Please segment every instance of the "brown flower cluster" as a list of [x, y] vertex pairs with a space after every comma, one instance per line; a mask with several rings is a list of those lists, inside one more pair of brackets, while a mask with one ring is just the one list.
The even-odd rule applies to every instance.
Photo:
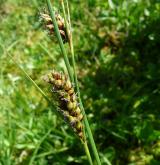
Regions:
[[80, 109], [78, 104], [76, 95], [73, 87], [70, 81], [67, 76], [61, 73], [54, 71], [53, 71], [45, 77], [45, 81], [46, 81], [52, 85], [53, 89], [53, 91], [57, 97], [58, 101], [58, 105], [60, 113], [64, 116], [64, 120], [68, 122], [76, 134], [84, 141], [83, 128], [82, 122], [83, 116]]
[[[68, 42], [68, 39], [66, 30], [64, 22], [64, 19], [59, 15], [61, 14], [55, 13], [55, 16], [59, 30], [60, 34], [62, 38], [63, 42], [64, 43]], [[50, 34], [54, 34], [54, 28], [53, 23], [51, 18], [48, 14], [42, 13], [40, 13], [40, 17], [41, 17], [44, 23], [46, 28], [50, 33]]]

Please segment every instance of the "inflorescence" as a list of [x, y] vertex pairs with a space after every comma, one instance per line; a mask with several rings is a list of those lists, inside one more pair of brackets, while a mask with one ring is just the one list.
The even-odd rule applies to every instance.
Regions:
[[64, 120], [69, 123], [75, 133], [79, 136], [81, 140], [84, 140], [83, 127], [82, 122], [83, 116], [79, 107], [79, 106], [75, 92], [72, 84], [66, 75], [58, 72], [57, 71], [53, 71], [45, 77], [45, 81], [51, 84], [53, 89], [53, 93], [57, 96], [59, 111], [64, 117]]
[[[66, 29], [64, 22], [64, 20], [58, 12], [57, 13], [56, 11], [55, 16], [57, 23], [60, 34], [62, 38], [63, 42], [64, 43], [68, 42], [68, 39]], [[46, 29], [48, 30], [50, 34], [54, 34], [54, 28], [53, 23], [51, 18], [48, 14], [44, 13], [40, 13], [40, 17], [42, 21], [43, 21], [45, 25], [45, 29]]]

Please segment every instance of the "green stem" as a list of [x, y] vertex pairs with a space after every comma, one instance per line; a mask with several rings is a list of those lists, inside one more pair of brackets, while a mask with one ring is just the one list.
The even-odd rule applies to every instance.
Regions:
[[82, 142], [84, 146], [86, 154], [88, 158], [88, 160], [90, 164], [91, 165], [93, 165], [92, 159], [90, 155], [89, 149], [87, 143], [88, 142]]
[[98, 153], [93, 137], [89, 124], [86, 114], [84, 109], [83, 104], [81, 100], [80, 92], [78, 82], [76, 71], [75, 60], [74, 55], [74, 51], [72, 41], [71, 44], [71, 51], [72, 59], [74, 74], [75, 78], [75, 82], [78, 95], [80, 106], [81, 109], [84, 116], [84, 121], [88, 136], [93, 152], [94, 155], [98, 165], [101, 165], [100, 159]]
[[71, 68], [67, 55], [66, 51], [64, 47], [62, 39], [59, 31], [55, 16], [55, 13], [53, 11], [50, 0], [46, 0], [48, 8], [51, 18], [53, 22], [55, 32], [58, 39], [59, 44], [63, 55], [64, 56], [64, 60], [67, 68], [68, 74], [70, 78], [71, 81], [73, 82], [74, 79], [73, 76], [71, 69]]
[[70, 29], [67, 19], [64, 5], [64, 1], [62, 0], [60, 2], [61, 4], [64, 17], [65, 24], [67, 32], [67, 36], [69, 41], [69, 44], [71, 47], [70, 42], [70, 37], [71, 33], [70, 35]]
[[25, 75], [31, 82], [35, 87], [42, 95], [51, 105], [51, 102], [45, 94], [41, 89], [35, 82], [27, 73], [16, 61], [17, 60], [14, 60], [12, 56], [7, 52], [7, 54], [17, 66]]
[[[69, 9], [68, 0], [66, 0], [68, 12], [69, 24], [69, 26], [66, 18], [65, 11], [63, 1], [64, 0], [60, 1], [62, 2], [62, 7], [64, 15], [65, 23], [66, 24], [67, 32], [69, 37], [69, 41], [71, 52], [72, 61], [74, 76], [74, 80], [76, 87], [77, 91], [80, 104], [80, 107], [84, 116], [84, 123], [88, 134], [89, 140], [90, 141], [93, 152], [98, 165], [101, 165], [101, 163], [97, 149], [95, 144], [91, 130], [89, 124], [87, 117], [85, 113], [85, 112], [82, 101], [81, 100], [80, 92], [78, 82], [76, 71], [76, 67], [74, 51], [73, 40], [72, 41], [71, 25], [70, 14]], [[109, 163], [108, 165], [110, 165]]]
[[40, 147], [43, 142], [51, 132], [52, 130], [51, 128], [41, 139], [37, 145], [32, 155], [33, 155], [30, 160], [29, 163], [29, 165], [33, 165], [34, 163], [34, 161], [36, 157], [36, 155]]

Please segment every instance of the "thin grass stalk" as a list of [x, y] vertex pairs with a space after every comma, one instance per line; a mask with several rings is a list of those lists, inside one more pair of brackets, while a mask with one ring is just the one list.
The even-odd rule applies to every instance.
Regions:
[[[61, 0], [60, 1], [61, 4], [64, 17], [65, 24], [67, 32], [67, 36], [69, 40], [69, 45], [71, 49], [71, 43], [70, 40], [71, 42], [70, 36], [71, 38], [71, 30], [70, 32], [71, 28], [68, 26], [71, 25], [67, 22], [70, 20], [70, 17], [68, 21], [67, 18], [65, 10], [64, 2], [65, 1]], [[68, 14], [68, 13], [67, 12], [67, 14]]]
[[65, 0], [66, 4], [67, 12], [68, 18], [68, 22], [70, 30], [71, 30], [71, 25], [70, 12], [68, 0]]
[[47, 53], [50, 58], [51, 58], [54, 63], [55, 61], [55, 60], [51, 54], [47, 49], [48, 48], [44, 48], [46, 47], [40, 43], [37, 44], [42, 48], [42, 50], [46, 53]]
[[[69, 11], [68, 9], [67, 13], [69, 20], [68, 21], [67, 18], [64, 5], [64, 1], [63, 0], [59, 1], [61, 2], [62, 9], [64, 17], [65, 25], [66, 25], [67, 35], [68, 36], [70, 49], [73, 50], [72, 38], [71, 38], [72, 36], [70, 22], [70, 17], [69, 19], [70, 14], [69, 15]], [[91, 165], [92, 163], [93, 165], [93, 163], [90, 153], [87, 142], [88, 141], [84, 142], [82, 141], [83, 144], [85, 149], [86, 154]], [[78, 77], [74, 77], [76, 76], [74, 66], [73, 64], [74, 79], [74, 83], [77, 84], [76, 82], [77, 82], [76, 79]], [[85, 131], [84, 129], [84, 135], [86, 139]], [[73, 55], [72, 57], [72, 65], [73, 63]], [[76, 89], [77, 87], [77, 86], [76, 84]], [[84, 114], [82, 111], [83, 115], [84, 115]], [[83, 123], [84, 125], [86, 124], [84, 123]], [[79, 92], [78, 95], [79, 97]], [[68, 22], [69, 21], [69, 24]], [[73, 52], [74, 54], [74, 51]]]
[[82, 143], [84, 146], [85, 151], [89, 162], [91, 164], [89, 165], [93, 165], [93, 163], [90, 153], [87, 142], [83, 142], [82, 140]]
[[71, 68], [67, 55], [66, 51], [64, 47], [63, 43], [58, 27], [55, 16], [55, 13], [53, 11], [50, 0], [46, 0], [48, 8], [51, 18], [53, 22], [55, 33], [58, 39], [59, 45], [61, 49], [62, 53], [64, 57], [65, 64], [67, 68], [68, 74], [71, 81], [72, 82], [74, 82], [74, 80]]
[[[68, 11], [67, 12], [69, 20], [68, 21], [67, 18], [64, 5], [64, 1], [63, 0], [59, 1], [61, 2], [62, 9], [64, 17], [65, 25], [66, 25], [67, 35], [69, 40], [69, 44], [71, 51], [72, 62], [73, 68], [74, 78], [74, 82], [76, 85], [76, 89], [78, 93], [78, 98], [80, 98], [80, 94], [78, 86], [77, 88], [78, 84], [77, 77], [75, 69], [76, 69], [75, 67], [75, 63], [73, 61], [75, 61], [74, 58], [74, 52], [72, 39], [71, 24], [70, 15], [68, 7], [68, 3], [67, 2], [67, 7]], [[84, 144], [84, 142], [82, 142], [84, 146], [86, 154], [89, 160], [90, 164], [93, 164], [92, 157], [91, 159], [90, 152], [88, 147], [87, 140]], [[83, 110], [82, 112], [85, 117], [85, 114]], [[84, 130], [84, 134], [85, 136], [85, 132]], [[81, 107], [80, 107], [81, 109], [83, 108]], [[68, 22], [69, 21], [69, 24]], [[84, 124], [85, 126], [85, 123]]]
[[17, 63], [9, 53], [7, 53], [7, 54], [17, 66], [25, 75], [31, 82], [35, 87], [42, 95], [51, 105], [51, 102], [42, 90], [35, 82], [27, 73], [21, 66]]
[[51, 128], [41, 139], [37, 145], [32, 155], [33, 155], [30, 160], [28, 165], [33, 165], [33, 163], [36, 157], [36, 155], [40, 147], [43, 142], [51, 132], [52, 130]]
[[9, 52], [12, 48], [13, 47], [19, 42], [18, 41], [14, 42], [10, 47], [9, 45], [8, 49], [4, 49], [7, 51], [5, 51], [6, 55], [10, 57], [10, 58], [13, 62], [25, 75], [28, 79], [35, 87], [40, 93], [48, 103], [52, 106], [53, 106], [52, 102], [51, 101], [43, 91], [36, 83], [28, 74], [18, 63], [15, 59], [14, 61], [14, 59], [10, 54]]
[[[94, 140], [89, 124], [87, 117], [85, 113], [84, 107], [81, 99], [79, 87], [78, 82], [76, 71], [76, 64], [75, 60], [74, 49], [72, 37], [71, 26], [70, 14], [68, 0], [66, 0], [67, 7], [67, 11], [69, 20], [68, 19], [69, 23], [69, 26], [66, 18], [66, 15], [64, 16], [67, 30], [69, 41], [71, 52], [72, 62], [74, 75], [74, 79], [76, 86], [77, 91], [80, 104], [80, 107], [83, 113], [84, 117], [84, 121], [87, 131], [88, 135], [91, 145], [94, 155], [98, 165], [101, 165], [101, 163], [97, 149]], [[62, 9], [65, 10], [64, 5], [64, 4], [63, 0], [61, 0], [62, 5]], [[108, 165], [112, 165], [111, 164], [108, 159]], [[62, 12], [65, 14], [65, 11]]]

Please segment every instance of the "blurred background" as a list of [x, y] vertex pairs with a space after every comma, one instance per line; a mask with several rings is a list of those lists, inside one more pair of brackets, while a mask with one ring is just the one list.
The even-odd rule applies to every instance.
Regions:
[[[87, 0], [71, 0], [70, 2], [74, 44], [77, 63], [77, 70], [80, 86], [82, 98], [100, 156], [102, 164], [106, 164], [107, 158], [115, 165], [160, 165], [160, 56], [160, 0]], [[28, 0], [24, 1], [14, 0], [0, 0], [0, 165], [84, 165], [88, 163], [83, 147], [78, 139], [60, 117], [55, 114], [56, 109], [50, 107], [46, 101], [24, 74], [12, 61], [10, 55], [18, 62], [47, 95], [49, 95], [48, 85], [42, 80], [42, 76], [54, 68], [59, 69], [64, 68], [64, 62], [58, 45], [54, 36], [51, 39], [42, 27], [39, 18], [39, 12], [43, 12], [47, 8], [44, 0]], [[54, 1], [54, 5], [58, 10], [62, 14], [58, 1]]]

